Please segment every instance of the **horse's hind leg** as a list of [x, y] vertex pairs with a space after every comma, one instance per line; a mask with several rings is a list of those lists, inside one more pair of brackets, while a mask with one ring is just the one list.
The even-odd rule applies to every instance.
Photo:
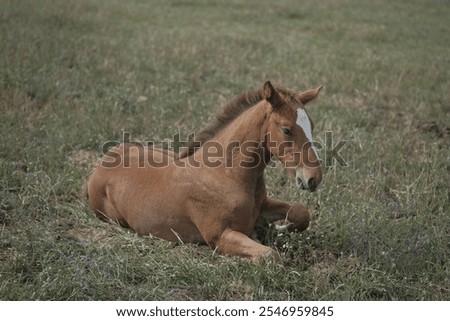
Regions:
[[117, 210], [112, 197], [112, 192], [113, 186], [104, 183], [96, 177], [94, 172], [91, 176], [88, 182], [87, 191], [88, 200], [90, 207], [98, 218], [105, 221], [112, 221], [116, 222], [125, 227], [128, 227], [128, 224], [124, 218], [118, 210]]
[[244, 234], [240, 232], [229, 229], [226, 229], [219, 238], [215, 244], [218, 251], [221, 253], [233, 256], [238, 256], [251, 259], [252, 261], [256, 261], [260, 259], [266, 258], [275, 261], [281, 261], [278, 253], [272, 249], [254, 241]]
[[266, 219], [271, 222], [283, 219], [289, 220], [288, 221], [293, 224], [288, 225], [288, 230], [291, 231], [296, 230], [302, 231], [306, 229], [309, 225], [310, 215], [306, 207], [302, 203], [296, 202], [291, 204], [287, 203], [271, 198], [267, 198], [266, 202], [263, 205], [261, 215]]

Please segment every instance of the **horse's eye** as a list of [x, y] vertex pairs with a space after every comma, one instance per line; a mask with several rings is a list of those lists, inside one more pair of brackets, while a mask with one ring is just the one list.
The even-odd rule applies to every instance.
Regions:
[[284, 135], [289, 136], [291, 133], [290, 129], [285, 127], [281, 129], [283, 130], [282, 131]]

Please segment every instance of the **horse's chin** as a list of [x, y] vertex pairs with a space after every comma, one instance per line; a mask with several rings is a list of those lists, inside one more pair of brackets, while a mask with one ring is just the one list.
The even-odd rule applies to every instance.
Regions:
[[299, 178], [296, 174], [296, 170], [291, 168], [286, 169], [286, 170], [290, 178], [296, 183], [297, 187], [301, 190], [307, 190], [307, 188], [303, 182], [301, 178]]
[[300, 190], [304, 190], [309, 192], [313, 192], [317, 189], [312, 190], [308, 187], [301, 177], [297, 175], [297, 171], [296, 169], [288, 168], [286, 170], [290, 178], [295, 182], [297, 186]]

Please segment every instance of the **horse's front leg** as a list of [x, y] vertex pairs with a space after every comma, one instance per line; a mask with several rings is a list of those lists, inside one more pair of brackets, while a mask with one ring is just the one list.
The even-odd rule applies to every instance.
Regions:
[[301, 231], [305, 230], [308, 227], [310, 219], [310, 215], [306, 207], [302, 203], [296, 202], [290, 204], [271, 198], [267, 198], [262, 207], [261, 216], [271, 222], [284, 219], [290, 222], [287, 226], [288, 231], [292, 231], [296, 230]]
[[229, 255], [234, 256], [238, 256], [251, 259], [253, 261], [257, 261], [265, 258], [273, 261], [280, 262], [280, 257], [278, 253], [272, 249], [254, 241], [244, 234], [240, 232], [230, 229], [226, 229], [221, 235], [218, 239], [215, 245], [218, 252]]

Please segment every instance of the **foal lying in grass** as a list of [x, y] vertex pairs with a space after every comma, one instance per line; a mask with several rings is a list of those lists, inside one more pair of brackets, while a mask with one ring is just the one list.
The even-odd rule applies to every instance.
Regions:
[[221, 253], [256, 260], [264, 256], [277, 260], [279, 256], [274, 250], [251, 239], [256, 221], [261, 215], [273, 221], [286, 218], [290, 223], [289, 229], [303, 230], [308, 227], [310, 216], [305, 206], [299, 202], [290, 204], [268, 197], [263, 175], [264, 170], [272, 157], [276, 158], [297, 181], [299, 188], [313, 191], [321, 184], [322, 174], [312, 139], [312, 124], [304, 106], [318, 95], [321, 87], [301, 93], [295, 93], [280, 87], [275, 87], [267, 81], [261, 90], [242, 94], [234, 99], [219, 113], [215, 122], [198, 134], [188, 148], [178, 155], [166, 150], [123, 144], [110, 150], [90, 176], [88, 183], [88, 196], [91, 209], [100, 217], [106, 217], [130, 228], [140, 234], [150, 235], [171, 241], [204, 243]]

